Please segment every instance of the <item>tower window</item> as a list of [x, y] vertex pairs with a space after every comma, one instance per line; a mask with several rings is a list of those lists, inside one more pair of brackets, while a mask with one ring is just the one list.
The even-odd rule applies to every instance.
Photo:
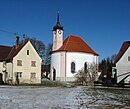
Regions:
[[71, 73], [75, 73], [75, 63], [73, 61], [71, 64]]
[[27, 50], [27, 55], [29, 55], [29, 50]]

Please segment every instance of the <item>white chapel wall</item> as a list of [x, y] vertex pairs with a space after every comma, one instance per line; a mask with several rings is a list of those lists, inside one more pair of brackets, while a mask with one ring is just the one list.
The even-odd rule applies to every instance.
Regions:
[[53, 53], [51, 56], [51, 80], [53, 77], [53, 69], [57, 70], [56, 71], [56, 75], [57, 79], [60, 78], [60, 66], [61, 62], [60, 64], [61, 56], [60, 52], [56, 52], [58, 53]]
[[71, 71], [71, 63], [74, 62], [75, 62], [76, 66], [76, 72], [77, 72], [83, 68], [85, 63], [86, 62], [91, 64], [91, 63], [95, 62], [96, 64], [96, 56], [95, 56], [92, 54], [85, 53], [79, 52], [68, 52], [67, 55], [67, 70], [66, 74], [67, 72], [67, 77], [72, 77], [76, 74], [72, 74]]

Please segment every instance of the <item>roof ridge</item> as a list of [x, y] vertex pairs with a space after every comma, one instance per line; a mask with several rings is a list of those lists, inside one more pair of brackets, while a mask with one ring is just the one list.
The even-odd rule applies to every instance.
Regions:
[[2, 46], [5, 47], [12, 47], [12, 46], [0, 45], [2, 48]]
[[9, 55], [10, 55], [13, 48], [12, 46], [11, 50], [8, 55], [6, 59], [7, 59]]
[[70, 35], [68, 36], [73, 37], [79, 37], [80, 39], [80, 36]]

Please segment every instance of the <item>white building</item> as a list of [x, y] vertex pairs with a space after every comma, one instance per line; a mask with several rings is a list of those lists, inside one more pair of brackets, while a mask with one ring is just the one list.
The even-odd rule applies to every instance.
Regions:
[[51, 57], [51, 78], [52, 80], [65, 81], [74, 81], [75, 79], [74, 77], [76, 73], [77, 72], [87, 66], [87, 64], [96, 63], [94, 64], [98, 66], [98, 54], [78, 36], [74, 36], [72, 35], [68, 36], [63, 42], [63, 28], [60, 23], [59, 20], [59, 15], [58, 13], [57, 22], [56, 24], [53, 28], [53, 47]]
[[122, 46], [119, 52], [116, 57], [115, 62], [115, 67], [113, 67], [113, 72], [116, 73], [117, 81], [117, 83], [121, 82], [121, 81], [126, 83], [130, 83], [130, 41], [125, 41], [127, 42], [123, 42]]
[[27, 41], [21, 44], [19, 44], [18, 40], [18, 36], [16, 39], [16, 46], [0, 46], [0, 78], [2, 82], [2, 79], [5, 83], [18, 84], [26, 83], [33, 84], [41, 83], [41, 62], [42, 60], [32, 45], [30, 41]]

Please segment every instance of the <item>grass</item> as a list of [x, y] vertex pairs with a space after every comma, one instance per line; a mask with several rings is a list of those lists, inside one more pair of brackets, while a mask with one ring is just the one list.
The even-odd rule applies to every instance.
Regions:
[[57, 87], [57, 86], [60, 87], [58, 86], [63, 87], [76, 87], [74, 86], [76, 85], [65, 82], [55, 81], [45, 80], [43, 81], [42, 82], [43, 87], [44, 86]]
[[128, 106], [130, 106], [130, 89], [119, 89], [115, 88], [117, 89], [111, 88], [92, 88], [93, 91], [94, 89], [93, 95], [95, 96], [99, 95], [97, 96], [102, 96], [102, 93], [104, 97], [102, 98], [106, 98], [105, 97], [109, 99], [113, 100], [126, 104]]
[[[40, 88], [40, 87], [75, 87], [75, 85], [74, 84], [71, 84], [66, 82], [60, 82], [60, 81], [43, 80], [41, 81], [41, 84], [29, 84], [29, 83], [21, 83], [21, 84], [16, 84], [14, 85], [13, 84], [11, 86], [18, 86], [19, 87], [19, 86], [27, 86], [27, 87], [35, 88], [36, 87], [38, 88], [38, 87]], [[8, 85], [8, 84], [5, 84]], [[9, 86], [10, 86], [10, 85]]]

